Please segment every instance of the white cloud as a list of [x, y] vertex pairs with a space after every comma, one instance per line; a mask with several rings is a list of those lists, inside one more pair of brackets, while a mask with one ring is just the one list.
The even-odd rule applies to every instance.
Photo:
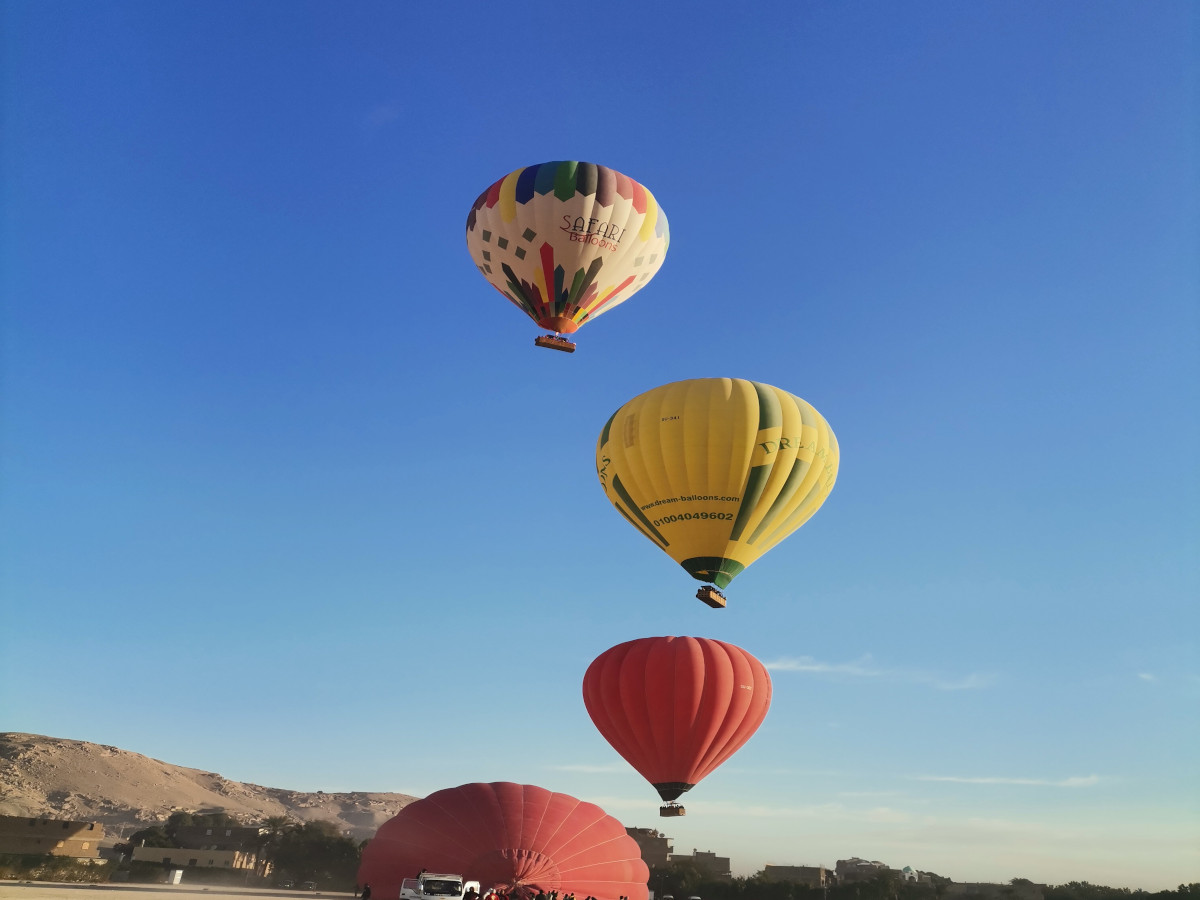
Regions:
[[1147, 672], [1141, 672], [1136, 675], [1140, 679], [1147, 682], [1155, 682], [1158, 680], [1157, 676], [1151, 673]]
[[914, 776], [915, 780], [930, 782], [943, 782], [967, 784], [988, 784], [1063, 787], [1069, 788], [1090, 787], [1098, 784], [1101, 780], [1100, 776], [1095, 775], [1070, 777], [1060, 780], [1033, 778], [942, 776], [923, 775]]
[[808, 656], [779, 659], [765, 664], [767, 669], [773, 671], [785, 671], [867, 679], [884, 679], [924, 685], [940, 690], [967, 690], [987, 687], [995, 681], [994, 676], [974, 673], [958, 678], [949, 678], [917, 670], [881, 667], [874, 664], [870, 655], [865, 655], [854, 662], [836, 663], [823, 662]]

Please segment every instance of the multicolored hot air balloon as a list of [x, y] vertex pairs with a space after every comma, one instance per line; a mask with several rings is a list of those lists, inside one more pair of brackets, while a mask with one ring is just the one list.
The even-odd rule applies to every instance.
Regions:
[[[605, 424], [597, 445], [596, 470], [609, 500], [630, 523], [679, 563], [696, 579], [724, 587], [742, 570], [809, 519], [832, 491], [839, 465], [838, 445], [832, 430], [816, 409], [805, 401], [770, 385], [740, 379], [710, 378], [676, 382], [650, 390], [624, 404]], [[696, 596], [715, 607], [725, 606], [725, 598], [714, 588], [702, 588]]]
[[416, 876], [420, 870], [461, 874], [486, 888], [494, 886], [520, 898], [551, 890], [604, 900], [648, 900], [648, 869], [637, 845], [620, 822], [595, 805], [536, 786], [503, 782], [468, 784], [439, 791], [409, 805], [382, 826], [364, 849], [357, 882], [370, 884], [376, 897], [397, 898], [403, 878]]
[[466, 241], [473, 260], [485, 278], [540, 326], [557, 334], [535, 341], [540, 345], [573, 352], [574, 344], [559, 335], [573, 333], [583, 324], [617, 306], [642, 288], [661, 267], [670, 240], [667, 220], [652, 194], [640, 184], [612, 169], [586, 162], [558, 161], [518, 169], [493, 184], [476, 199], [466, 223]]
[[765, 717], [771, 701], [772, 685], [764, 665], [743, 649], [718, 640], [688, 637], [653, 637], [627, 641], [604, 652], [592, 662], [584, 676], [583, 695], [587, 710], [598, 730], [620, 755], [650, 782], [667, 804], [660, 809], [661, 816], [682, 815], [684, 808], [672, 802], [728, 759], [755, 733]]

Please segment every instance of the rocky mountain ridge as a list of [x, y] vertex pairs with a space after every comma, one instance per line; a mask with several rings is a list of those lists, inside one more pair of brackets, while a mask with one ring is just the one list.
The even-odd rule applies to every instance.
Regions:
[[328, 820], [359, 841], [373, 836], [378, 827], [417, 798], [400, 793], [368, 792], [334, 793], [295, 791], [227, 780], [217, 773], [170, 764], [112, 746], [24, 733], [0, 733], [0, 815], [58, 818], [104, 823], [110, 840], [163, 821], [174, 811], [203, 812], [223, 811], [249, 824], [284, 815], [299, 821]]

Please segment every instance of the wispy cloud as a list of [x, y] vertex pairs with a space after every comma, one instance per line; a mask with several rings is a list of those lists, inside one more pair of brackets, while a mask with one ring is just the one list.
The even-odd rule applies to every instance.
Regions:
[[808, 656], [778, 659], [765, 664], [768, 670], [784, 672], [797, 672], [840, 677], [897, 681], [925, 685], [940, 690], [969, 690], [987, 687], [995, 681], [994, 676], [974, 673], [958, 678], [949, 678], [924, 671], [880, 666], [874, 663], [870, 655], [866, 655], [855, 661], [840, 663], [823, 662]]
[[1152, 673], [1146, 672], [1137, 673], [1137, 677], [1141, 680], [1148, 682], [1154, 682], [1158, 681], [1157, 676]]
[[1070, 777], [1063, 779], [1021, 778], [1007, 777], [978, 777], [922, 775], [914, 776], [915, 780], [930, 782], [944, 782], [968, 784], [984, 784], [1017, 785], [1071, 788], [1090, 787], [1099, 783], [1102, 779], [1096, 775]]

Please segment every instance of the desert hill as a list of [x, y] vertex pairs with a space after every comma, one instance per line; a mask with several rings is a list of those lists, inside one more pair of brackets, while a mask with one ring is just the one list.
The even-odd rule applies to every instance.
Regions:
[[100, 822], [106, 826], [110, 840], [133, 831], [163, 821], [174, 811], [203, 812], [223, 811], [249, 824], [280, 815], [301, 821], [332, 820], [358, 840], [373, 836], [379, 826], [417, 798], [397, 793], [309, 793], [231, 781], [216, 773], [174, 765], [111, 746], [23, 733], [0, 733], [0, 815], [48, 817]]

